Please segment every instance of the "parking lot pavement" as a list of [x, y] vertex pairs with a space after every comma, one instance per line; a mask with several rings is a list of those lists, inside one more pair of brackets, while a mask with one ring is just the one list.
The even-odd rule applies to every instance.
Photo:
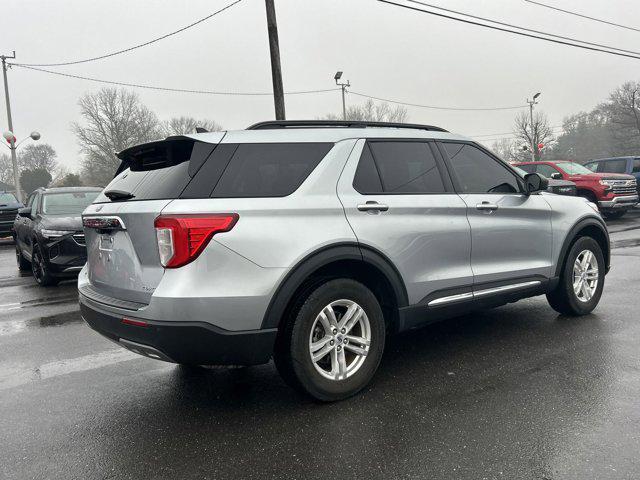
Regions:
[[640, 209], [610, 224], [614, 251], [602, 301], [594, 313], [579, 319], [557, 316], [540, 297], [437, 324], [392, 340], [373, 384], [351, 400], [329, 405], [316, 404], [296, 394], [281, 381], [272, 364], [245, 369], [191, 370], [135, 356], [93, 333], [79, 318], [73, 281], [55, 288], [39, 289], [30, 277], [17, 275], [12, 244], [0, 243], [0, 471], [1, 479], [208, 478], [321, 478], [329, 475], [347, 478], [512, 479], [640, 479], [640, 324]]

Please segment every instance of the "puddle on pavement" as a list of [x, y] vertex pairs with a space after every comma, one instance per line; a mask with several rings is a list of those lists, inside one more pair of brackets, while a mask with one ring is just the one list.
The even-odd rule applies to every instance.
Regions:
[[81, 323], [82, 319], [79, 312], [75, 311], [37, 318], [11, 321], [0, 322], [0, 337], [14, 335], [30, 329], [57, 327], [68, 324]]

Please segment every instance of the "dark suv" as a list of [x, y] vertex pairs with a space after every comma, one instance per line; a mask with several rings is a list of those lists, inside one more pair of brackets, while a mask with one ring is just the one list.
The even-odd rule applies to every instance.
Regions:
[[18, 267], [22, 270], [31, 269], [37, 282], [44, 286], [55, 285], [62, 279], [73, 276], [79, 272], [86, 261], [86, 250], [82, 226], [81, 213], [97, 196], [102, 189], [90, 187], [69, 187], [61, 188], [38, 189], [29, 196], [26, 207], [19, 209], [14, 225], [14, 234]]
[[19, 208], [23, 207], [23, 204], [19, 202], [13, 194], [8, 192], [0, 192], [0, 237], [8, 236], [11, 234], [16, 216]]

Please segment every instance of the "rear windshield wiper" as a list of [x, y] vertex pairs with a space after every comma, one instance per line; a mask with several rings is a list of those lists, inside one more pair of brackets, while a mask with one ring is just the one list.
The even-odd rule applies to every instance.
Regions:
[[132, 193], [120, 190], [111, 190], [104, 192], [104, 195], [108, 197], [111, 201], [123, 201], [131, 199], [135, 197]]

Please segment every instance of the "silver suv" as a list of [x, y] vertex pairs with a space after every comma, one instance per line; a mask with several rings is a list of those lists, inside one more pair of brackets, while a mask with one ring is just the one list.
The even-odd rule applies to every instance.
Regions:
[[89, 261], [79, 276], [81, 315], [94, 330], [125, 347], [148, 357], [188, 365], [256, 365], [272, 359], [287, 382], [321, 401], [337, 400], [353, 395], [369, 383], [381, 360], [387, 334], [413, 329], [440, 319], [545, 293], [552, 308], [565, 315], [586, 315], [597, 306], [610, 262], [608, 233], [596, 206], [583, 199], [545, 193], [546, 180], [535, 173], [522, 176], [475, 142], [437, 127], [416, 125], [311, 121], [264, 122], [242, 131], [214, 132], [175, 137], [126, 149], [118, 155], [123, 164], [113, 180], [83, 215]]

